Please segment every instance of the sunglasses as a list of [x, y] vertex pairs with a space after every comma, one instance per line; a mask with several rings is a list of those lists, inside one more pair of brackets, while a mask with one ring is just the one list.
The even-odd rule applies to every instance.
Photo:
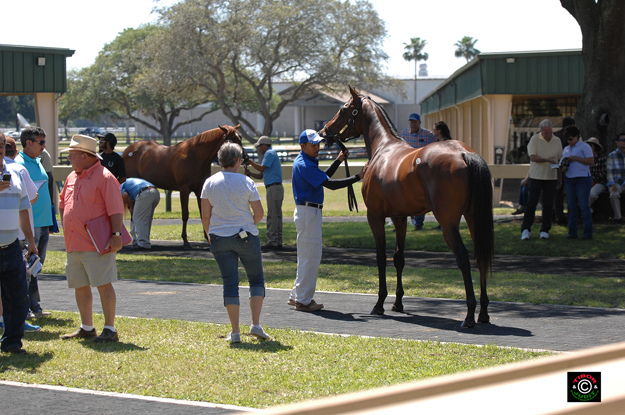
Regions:
[[620, 142], [625, 141], [625, 137], [624, 137], [617, 139], [617, 141], [622, 141]]
[[37, 143], [42, 146], [46, 144], [46, 141], [44, 140], [30, 140], [32, 141], [36, 143]]

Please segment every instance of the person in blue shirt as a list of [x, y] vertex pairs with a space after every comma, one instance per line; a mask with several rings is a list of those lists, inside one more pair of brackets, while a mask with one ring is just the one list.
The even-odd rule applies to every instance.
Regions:
[[261, 164], [259, 164], [250, 159], [249, 162], [253, 168], [259, 171], [259, 173], [252, 173], [246, 167], [245, 174], [249, 177], [263, 180], [266, 189], [267, 209], [267, 235], [268, 239], [267, 244], [260, 247], [264, 250], [278, 250], [282, 249], [283, 240], [282, 237], [282, 226], [283, 222], [282, 207], [284, 196], [284, 189], [282, 183], [282, 169], [279, 157], [274, 149], [272, 149], [272, 142], [270, 137], [262, 135], [254, 145], [257, 149], [259, 154], [263, 156]]
[[[32, 205], [35, 233], [34, 237], [39, 253], [41, 264], [45, 265], [46, 256], [49, 237], [49, 227], [53, 224], [52, 215], [52, 202], [47, 183], [48, 179], [47, 173], [41, 162], [41, 157], [46, 144], [46, 133], [41, 127], [28, 127], [21, 131], [20, 139], [23, 149], [14, 160], [27, 169], [31, 179], [39, 187], [37, 201]], [[44, 312], [40, 304], [41, 299], [38, 284], [37, 277], [31, 275], [29, 283], [28, 293], [30, 301], [30, 317], [40, 318], [51, 313]]]
[[145, 180], [138, 178], [127, 178], [121, 185], [121, 189], [122, 197], [131, 214], [131, 223], [130, 232], [133, 240], [130, 249], [139, 250], [147, 250], [151, 249], [150, 234], [154, 211], [160, 200], [160, 194], [156, 186]]
[[297, 311], [317, 311], [323, 309], [323, 304], [316, 303], [313, 299], [322, 252], [322, 211], [324, 199], [324, 187], [333, 190], [343, 188], [360, 180], [366, 170], [367, 164], [360, 173], [345, 179], [330, 179], [340, 165], [348, 156], [348, 151], [341, 152], [329, 168], [323, 171], [319, 168], [318, 161], [319, 145], [324, 139], [318, 135], [316, 131], [308, 129], [302, 132], [299, 138], [301, 151], [293, 162], [292, 183], [295, 205], [294, 218], [297, 234], [297, 272], [294, 286], [290, 293], [288, 304], [294, 306]]
[[563, 149], [562, 157], [568, 160], [568, 167], [565, 162], [561, 168], [565, 178], [565, 188], [567, 197], [569, 218], [568, 221], [568, 232], [567, 239], [577, 239], [578, 223], [578, 207], [582, 213], [582, 217], [584, 225], [584, 230], [581, 239], [586, 240], [592, 239], [593, 235], [593, 226], [592, 215], [589, 204], [590, 191], [592, 187], [592, 179], [590, 171], [590, 167], [594, 162], [594, 157], [592, 149], [590, 145], [580, 140], [580, 130], [575, 126], [568, 126], [564, 131], [564, 136], [569, 144]]

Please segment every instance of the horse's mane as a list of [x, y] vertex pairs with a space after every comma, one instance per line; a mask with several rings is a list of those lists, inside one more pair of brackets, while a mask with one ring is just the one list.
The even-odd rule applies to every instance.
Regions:
[[222, 130], [219, 128], [209, 130], [205, 131], [187, 140], [177, 143], [176, 146], [177, 146], [185, 142], [193, 146], [209, 142], [209, 141], [218, 136], [222, 134]]
[[400, 140], [405, 141], [399, 134], [397, 130], [384, 108], [372, 99], [370, 97], [366, 97], [369, 101], [373, 103], [375, 108], [379, 110], [382, 115], [383, 119], [386, 123], [389, 128], [390, 131], [393, 135], [394, 136]]

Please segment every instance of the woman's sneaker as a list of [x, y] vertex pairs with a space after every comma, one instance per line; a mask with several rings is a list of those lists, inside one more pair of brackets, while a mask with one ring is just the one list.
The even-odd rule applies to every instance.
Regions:
[[241, 343], [241, 340], [240, 333], [234, 333], [230, 332], [227, 338], [227, 342], [228, 341], [232, 344], [237, 343]]
[[270, 337], [262, 328], [263, 327], [254, 327], [252, 326], [250, 330], [249, 334], [254, 336], [258, 338], [258, 339], [262, 339], [266, 340], [271, 338]]
[[39, 331], [41, 328], [40, 326], [32, 325], [26, 322], [24, 326], [24, 332], [26, 333]]

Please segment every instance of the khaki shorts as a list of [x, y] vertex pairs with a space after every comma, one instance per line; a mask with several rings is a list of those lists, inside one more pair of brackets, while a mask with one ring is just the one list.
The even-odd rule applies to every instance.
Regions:
[[96, 287], [117, 281], [116, 254], [109, 253], [101, 256], [96, 252], [79, 251], [67, 253], [66, 274], [69, 288], [78, 288], [90, 285]]

